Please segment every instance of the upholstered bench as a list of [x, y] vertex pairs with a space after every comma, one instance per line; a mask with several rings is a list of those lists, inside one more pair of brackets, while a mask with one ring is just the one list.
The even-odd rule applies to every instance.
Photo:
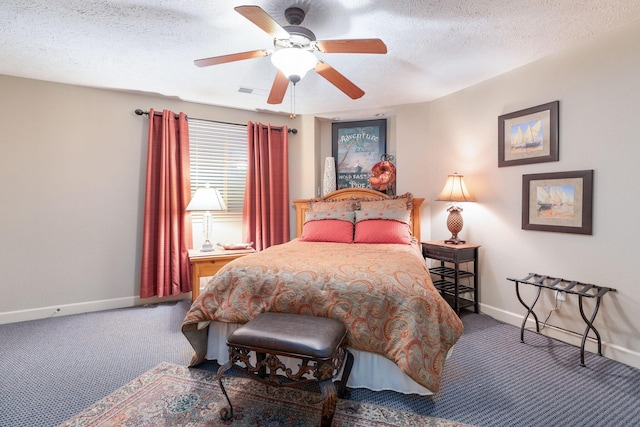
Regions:
[[[346, 391], [346, 385], [353, 362], [353, 356], [346, 348], [346, 329], [344, 324], [334, 319], [304, 315], [280, 313], [262, 313], [236, 330], [226, 339], [229, 350], [229, 361], [220, 367], [217, 373], [217, 379], [230, 407], [220, 410], [220, 417], [225, 421], [233, 418], [233, 407], [222, 383], [222, 375], [234, 365], [242, 373], [260, 382], [279, 387], [301, 385], [316, 381], [319, 385], [324, 399], [322, 412], [321, 427], [330, 426], [335, 412], [337, 396], [343, 397]], [[281, 361], [279, 357], [287, 357], [301, 360], [295, 373]], [[345, 363], [342, 376], [337, 389], [334, 380]], [[257, 358], [255, 364], [250, 360], [253, 352]]]

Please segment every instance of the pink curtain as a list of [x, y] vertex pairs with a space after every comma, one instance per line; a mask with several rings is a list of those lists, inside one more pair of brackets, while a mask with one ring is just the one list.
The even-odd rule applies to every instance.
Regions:
[[164, 110], [160, 116], [152, 108], [149, 113], [148, 149], [141, 274], [140, 297], [147, 298], [156, 295], [160, 297], [191, 291], [190, 270], [188, 251], [192, 246], [191, 222], [185, 210], [191, 198], [190, 179], [189, 140], [186, 114], [180, 113], [178, 117], [172, 111]]
[[288, 168], [288, 134], [287, 127], [278, 127], [248, 122], [248, 165], [243, 216], [243, 238], [245, 242], [253, 241], [258, 251], [290, 240]]

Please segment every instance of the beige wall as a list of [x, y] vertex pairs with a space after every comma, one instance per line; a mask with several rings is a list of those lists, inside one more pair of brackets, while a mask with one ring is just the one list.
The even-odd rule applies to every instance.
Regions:
[[[425, 197], [431, 208], [431, 238], [447, 238], [445, 202], [434, 202], [448, 173], [461, 172], [479, 202], [465, 205], [463, 238], [481, 244], [481, 300], [483, 312], [519, 326], [525, 311], [516, 298], [514, 286], [506, 277], [519, 278], [534, 272], [617, 288], [619, 292], [604, 296], [595, 325], [606, 342], [605, 355], [640, 367], [640, 296], [636, 263], [640, 256], [640, 228], [635, 219], [640, 207], [640, 191], [636, 186], [640, 181], [638, 124], [640, 108], [640, 22], [590, 42], [430, 103], [402, 106], [397, 113], [397, 128], [400, 186]], [[521, 230], [521, 191], [523, 174], [581, 170], [594, 169], [593, 236]], [[560, 100], [560, 162], [497, 168], [497, 116], [541, 104]], [[551, 324], [582, 333], [586, 324], [580, 319], [577, 297], [571, 295], [550, 318]], [[543, 320], [554, 305], [550, 291], [541, 297], [539, 315]], [[552, 335], [579, 345], [580, 341], [564, 333], [551, 330]], [[593, 301], [588, 299], [586, 312], [590, 314]]]
[[[4, 76], [0, 75], [0, 130], [0, 288], [0, 323], [145, 303], [154, 299], [138, 301], [144, 186], [146, 159], [147, 118], [134, 115], [134, 109], [167, 109], [186, 112], [189, 116], [245, 124], [248, 120], [300, 128], [304, 125], [301, 120], [290, 121], [288, 116], [272, 115], [187, 103], [170, 98], [95, 89]], [[300, 174], [300, 167], [314, 151], [313, 138], [305, 145], [303, 132], [290, 136], [290, 161], [294, 174]], [[292, 179], [291, 195], [301, 197], [304, 180]]]
[[[640, 200], [634, 186], [640, 176], [636, 163], [640, 153], [636, 123], [640, 104], [640, 49], [640, 23], [631, 26], [433, 102], [395, 107], [388, 137], [397, 155], [398, 193], [409, 191], [426, 199], [422, 220], [423, 240], [447, 238], [445, 203], [434, 201], [448, 173], [461, 172], [479, 202], [465, 205], [463, 238], [481, 244], [481, 311], [519, 326], [524, 311], [516, 299], [513, 284], [505, 279], [537, 272], [618, 288], [618, 293], [605, 296], [596, 324], [605, 342], [605, 355], [640, 367], [640, 300], [635, 269], [640, 228], [633, 224]], [[290, 138], [291, 198], [305, 198], [314, 195], [319, 184], [323, 160], [330, 152], [330, 124], [312, 117], [299, 117], [292, 125], [288, 118], [180, 102], [173, 99], [84, 88], [0, 76], [0, 127], [0, 220], [0, 322], [51, 316], [60, 307], [62, 314], [135, 304], [137, 300], [145, 155], [146, 120], [133, 114], [134, 108], [167, 108], [197, 117], [242, 123], [253, 120], [297, 127], [300, 133]], [[594, 235], [588, 236], [520, 230], [522, 174], [595, 169]], [[560, 100], [560, 162], [497, 168], [497, 116], [554, 100]], [[551, 318], [551, 323], [581, 333], [584, 328], [575, 297], [570, 297]], [[542, 297], [540, 316], [544, 319], [553, 305], [550, 294]], [[574, 335], [547, 329], [554, 337], [580, 344]]]

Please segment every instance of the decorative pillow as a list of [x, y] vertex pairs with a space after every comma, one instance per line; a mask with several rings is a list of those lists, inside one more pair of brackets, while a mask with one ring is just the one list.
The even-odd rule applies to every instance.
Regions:
[[353, 243], [353, 224], [355, 220], [355, 212], [305, 212], [305, 221], [300, 239], [301, 241], [324, 242]]
[[332, 220], [336, 220], [347, 221], [351, 223], [351, 224], [355, 223], [356, 215], [356, 211], [330, 211], [310, 212], [306, 211], [305, 214], [305, 224], [311, 221]]
[[392, 211], [394, 210], [371, 210], [369, 211], [356, 211], [356, 219], [354, 243], [383, 243], [406, 244], [411, 244], [411, 238], [409, 226], [410, 212], [406, 210]]
[[405, 223], [405, 224], [409, 225], [410, 221], [410, 211], [406, 210], [359, 210], [355, 212], [355, 224], [362, 221], [375, 219], [376, 220], [391, 220]]
[[359, 204], [361, 210], [412, 210], [412, 204], [413, 196], [411, 193], [407, 193], [399, 196], [392, 196], [388, 198], [372, 199], [362, 199]]
[[355, 211], [358, 207], [358, 203], [356, 199], [352, 199], [332, 200], [327, 201], [318, 199], [319, 200], [309, 200], [309, 211], [314, 212], [342, 211]]

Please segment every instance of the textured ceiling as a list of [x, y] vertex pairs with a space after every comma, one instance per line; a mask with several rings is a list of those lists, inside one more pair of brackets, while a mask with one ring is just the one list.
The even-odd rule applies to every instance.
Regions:
[[252, 110], [290, 113], [291, 105], [291, 87], [280, 105], [269, 105], [266, 101], [276, 71], [268, 58], [259, 58], [202, 68], [193, 65], [194, 59], [272, 47], [272, 38], [232, 8], [244, 4], [258, 5], [282, 25], [286, 25], [283, 13], [288, 6], [297, 5], [308, 11], [302, 25], [313, 31], [319, 39], [380, 38], [387, 44], [387, 55], [351, 54], [316, 54], [365, 91], [362, 99], [352, 100], [312, 70], [296, 87], [295, 113], [329, 117], [356, 110], [363, 116], [386, 110], [389, 106], [426, 101], [451, 93], [581, 42], [592, 36], [640, 19], [640, 0], [342, 0], [312, 1], [300, 0], [234, 1], [197, 0], [3, 0], [0, 7], [0, 74], [95, 87], [161, 94], [194, 102]]

